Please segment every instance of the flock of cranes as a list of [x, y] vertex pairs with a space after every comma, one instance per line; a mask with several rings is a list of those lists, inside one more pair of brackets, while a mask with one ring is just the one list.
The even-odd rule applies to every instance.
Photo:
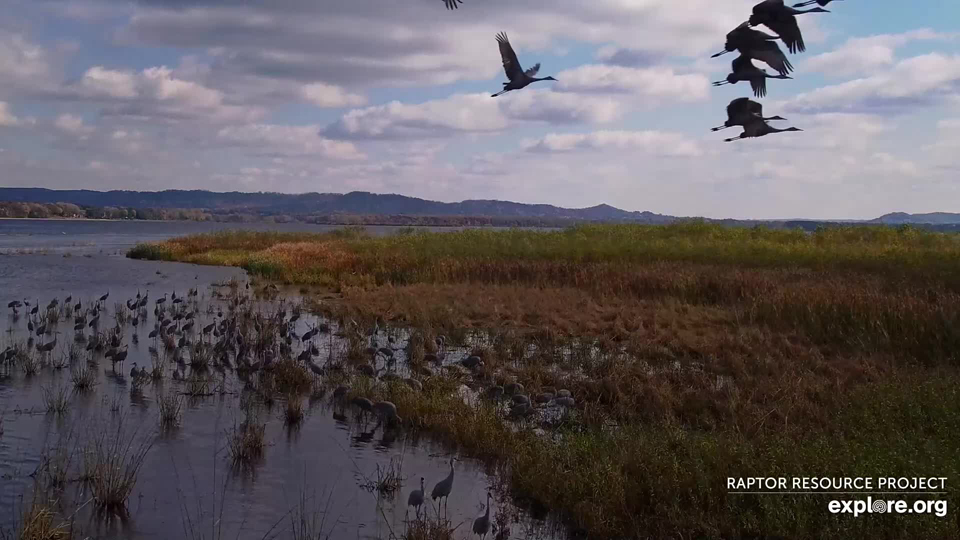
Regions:
[[[714, 86], [749, 82], [756, 98], [767, 96], [767, 79], [793, 79], [788, 74], [794, 70], [792, 64], [776, 42], [781, 40], [792, 55], [806, 50], [802, 34], [797, 23], [796, 16], [809, 13], [829, 13], [824, 7], [834, 0], [807, 0], [787, 7], [783, 0], [763, 0], [754, 6], [749, 19], [727, 34], [724, 50], [713, 55], [714, 59], [729, 52], [739, 51], [739, 55], [732, 63], [731, 72], [724, 80], [713, 82]], [[735, 126], [744, 127], [741, 136], [725, 139], [725, 143], [742, 139], [759, 137], [774, 133], [803, 131], [795, 127], [780, 129], [767, 124], [768, 120], [786, 120], [778, 116], [764, 118], [762, 112], [762, 105], [747, 98], [736, 98], [726, 108], [728, 118], [724, 125], [712, 131]], [[538, 78], [540, 63], [524, 71], [505, 33], [501, 32], [496, 37], [504, 70], [509, 81], [503, 84], [503, 89], [491, 96], [496, 97], [510, 91], [522, 89], [536, 81], [557, 81], [552, 76]], [[775, 70], [778, 74], [771, 74], [753, 64], [753, 60], [761, 61]], [[463, 0], [444, 0], [447, 9], [457, 9]], [[771, 35], [752, 28], [761, 24], [777, 34]], [[819, 6], [805, 10], [797, 9], [814, 4]]]
[[[714, 82], [714, 86], [749, 82], [755, 97], [760, 98], [767, 96], [767, 79], [793, 79], [788, 75], [793, 69], [792, 64], [775, 41], [781, 40], [791, 54], [806, 51], [802, 34], [797, 23], [796, 16], [811, 13], [829, 13], [824, 7], [833, 0], [810, 0], [796, 4], [792, 7], [786, 6], [783, 0], [764, 0], [754, 6], [749, 19], [727, 34], [724, 50], [713, 55], [714, 59], [729, 52], [739, 51], [739, 56], [732, 62], [731, 71], [725, 80]], [[742, 139], [759, 137], [775, 133], [803, 131], [797, 127], [776, 128], [767, 123], [771, 120], [786, 120], [780, 116], [764, 117], [761, 104], [746, 97], [732, 100], [726, 108], [727, 118], [723, 126], [712, 128], [712, 132], [735, 126], [743, 126], [743, 131], [738, 137], [726, 138], [725, 143]], [[771, 74], [753, 64], [754, 59], [764, 62], [778, 73]], [[777, 34], [771, 35], [752, 28], [762, 24]], [[805, 10], [797, 9], [815, 3], [820, 6]]]

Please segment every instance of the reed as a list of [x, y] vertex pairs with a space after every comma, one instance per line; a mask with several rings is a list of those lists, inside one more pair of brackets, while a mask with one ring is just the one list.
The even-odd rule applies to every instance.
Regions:
[[105, 428], [93, 437], [86, 450], [87, 459], [85, 475], [90, 478], [89, 486], [96, 507], [103, 512], [125, 515], [127, 499], [135, 486], [138, 474], [155, 440], [151, 437], [138, 437], [136, 432], [127, 433], [121, 420], [114, 429]]

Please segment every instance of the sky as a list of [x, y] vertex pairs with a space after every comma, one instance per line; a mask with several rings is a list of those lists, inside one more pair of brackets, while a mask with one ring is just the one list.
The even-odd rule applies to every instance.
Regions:
[[[497, 199], [580, 208], [600, 204], [681, 216], [752, 218], [868, 219], [890, 212], [960, 211], [960, 1], [847, 0], [831, 2], [829, 12], [799, 15], [807, 51], [790, 56], [794, 80], [769, 80], [763, 114], [788, 118], [772, 125], [805, 130], [724, 144], [741, 128], [710, 132], [726, 119], [725, 106], [732, 99], [751, 95], [748, 83], [714, 87], [709, 83], [725, 78], [735, 54], [709, 58], [723, 48], [725, 34], [749, 17], [753, 0], [465, 0], [458, 10], [446, 10], [441, 0], [0, 0], [0, 186], [133, 190], [200, 189], [234, 191], [396, 193], [434, 200]], [[556, 77], [491, 99], [506, 80], [494, 35], [506, 31], [524, 69], [541, 62], [540, 76]]]

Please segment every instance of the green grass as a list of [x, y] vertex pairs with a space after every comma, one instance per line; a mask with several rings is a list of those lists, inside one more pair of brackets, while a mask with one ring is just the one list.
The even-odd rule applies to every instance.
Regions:
[[[333, 317], [410, 326], [417, 338], [410, 347], [418, 366], [439, 331], [462, 343], [473, 329], [488, 333], [487, 345], [478, 349], [486, 366], [477, 378], [448, 376], [424, 377], [422, 393], [398, 381], [381, 386], [363, 378], [351, 382], [354, 394], [393, 401], [408, 428], [425, 430], [474, 457], [496, 463], [513, 494], [557, 510], [592, 537], [734, 538], [755, 536], [797, 538], [956, 538], [960, 455], [955, 451], [960, 413], [960, 235], [933, 233], [907, 227], [836, 227], [815, 232], [721, 227], [694, 222], [667, 226], [581, 226], [561, 231], [479, 230], [372, 237], [355, 228], [321, 234], [229, 232], [181, 238], [133, 248], [130, 257], [239, 266], [259, 276], [300, 285], [317, 285], [342, 293], [323, 304]], [[855, 518], [827, 511], [828, 496], [748, 496], [727, 494], [726, 478], [752, 476], [947, 476], [951, 510], [947, 517], [887, 514]], [[578, 405], [571, 419], [545, 437], [515, 428], [489, 405], [466, 406], [456, 392], [461, 382], [485, 386], [508, 380], [522, 381], [531, 392], [546, 386], [572, 389]]]

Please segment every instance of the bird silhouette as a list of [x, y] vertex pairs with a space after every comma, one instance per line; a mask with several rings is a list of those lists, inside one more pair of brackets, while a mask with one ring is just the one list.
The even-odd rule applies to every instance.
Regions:
[[419, 511], [422, 504], [424, 500], [424, 479], [425, 478], [421, 477], [420, 482], [420, 489], [412, 491], [409, 495], [407, 505], [410, 506], [414, 506], [417, 517], [419, 517]]
[[759, 118], [744, 126], [744, 131], [737, 137], [725, 139], [724, 142], [731, 142], [743, 139], [760, 137], [775, 133], [804, 131], [795, 127], [791, 127], [783, 129], [774, 128]]
[[486, 508], [485, 514], [476, 518], [473, 524], [473, 532], [476, 534], [481, 536], [481, 539], [485, 538], [490, 529], [490, 503], [491, 495], [488, 491], [487, 495]]
[[748, 22], [750, 26], [765, 25], [773, 31], [784, 41], [791, 53], [804, 52], [805, 48], [802, 35], [795, 16], [800, 14], [821, 12], [829, 14], [829, 11], [819, 7], [806, 10], [799, 10], [784, 5], [783, 0], [765, 0], [754, 6]]
[[535, 64], [534, 66], [524, 71], [521, 66], [515, 53], [505, 33], [501, 32], [496, 36], [502, 60], [503, 67], [509, 82], [503, 84], [504, 88], [499, 92], [492, 95], [491, 97], [496, 97], [509, 91], [521, 89], [534, 82], [547, 80], [556, 81], [556, 79], [551, 76], [540, 78], [535, 77], [540, 68], [540, 63]]
[[803, 7], [814, 4], [818, 4], [819, 6], [824, 7], [834, 0], [809, 0], [807, 1], [801, 2], [793, 5], [794, 8], [798, 8]]
[[750, 28], [749, 23], [745, 22], [727, 34], [724, 50], [711, 56], [713, 59], [729, 52], [738, 51], [743, 55], [764, 62], [781, 74], [787, 76], [794, 68], [775, 41], [780, 38]]
[[744, 126], [758, 118], [765, 121], [774, 120], [787, 120], [779, 116], [775, 116], [767, 118], [763, 116], [762, 104], [744, 97], [732, 100], [728, 105], [726, 109], [728, 119], [725, 122], [723, 126], [719, 126], [711, 129], [711, 131], [716, 131], [735, 126]]
[[765, 96], [767, 92], [766, 85], [766, 79], [770, 78], [783, 79], [792, 79], [792, 77], [785, 75], [772, 75], [754, 65], [749, 57], [745, 55], [741, 55], [732, 62], [732, 71], [724, 81], [717, 81], [712, 84], [715, 86], [720, 86], [726, 84], [735, 84], [741, 81], [749, 81], [756, 97], [761, 98]]
[[431, 495], [431, 499], [435, 501], [439, 498], [443, 503], [444, 499], [448, 500], [451, 492], [454, 479], [454, 464], [456, 460], [455, 456], [450, 458], [450, 471], [447, 477], [436, 484], [433, 489]]

